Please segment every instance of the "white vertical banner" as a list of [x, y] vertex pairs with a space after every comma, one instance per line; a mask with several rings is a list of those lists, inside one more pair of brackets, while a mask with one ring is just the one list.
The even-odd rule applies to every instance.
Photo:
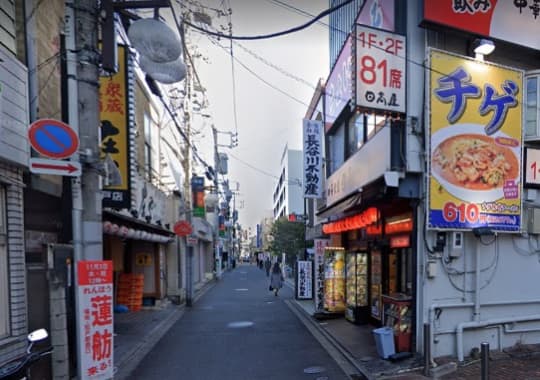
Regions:
[[312, 299], [313, 297], [313, 289], [312, 276], [313, 270], [312, 261], [308, 260], [304, 261], [297, 261], [297, 270], [296, 293], [296, 298], [301, 300]]
[[112, 261], [78, 261], [78, 282], [77, 293], [78, 297], [77, 308], [79, 321], [78, 325], [79, 345], [82, 380], [107, 379], [113, 378], [113, 277], [113, 268]]
[[323, 125], [322, 121], [305, 119], [303, 121], [303, 148], [304, 162], [303, 169], [304, 173], [303, 178], [303, 188], [304, 198], [322, 198], [322, 178], [323, 174], [322, 159], [322, 137]]
[[314, 296], [315, 312], [320, 312], [324, 311], [324, 255], [325, 249], [329, 244], [330, 241], [327, 239], [314, 239]]

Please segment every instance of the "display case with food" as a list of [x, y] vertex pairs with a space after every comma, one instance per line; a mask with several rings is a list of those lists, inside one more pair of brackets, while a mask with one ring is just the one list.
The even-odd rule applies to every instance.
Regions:
[[367, 253], [359, 252], [346, 253], [347, 262], [346, 271], [346, 286], [347, 308], [345, 315], [346, 319], [354, 323], [367, 323], [368, 310], [367, 273]]
[[334, 249], [325, 250], [324, 265], [325, 269], [324, 282], [324, 307], [327, 312], [344, 312], [346, 307], [345, 298], [345, 255], [344, 250]]

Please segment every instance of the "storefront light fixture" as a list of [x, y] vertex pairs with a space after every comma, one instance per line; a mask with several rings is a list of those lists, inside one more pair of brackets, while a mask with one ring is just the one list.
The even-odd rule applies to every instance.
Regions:
[[495, 46], [494, 42], [488, 39], [476, 39], [473, 43], [473, 50], [475, 54], [475, 59], [483, 61], [484, 56], [491, 54], [494, 50]]

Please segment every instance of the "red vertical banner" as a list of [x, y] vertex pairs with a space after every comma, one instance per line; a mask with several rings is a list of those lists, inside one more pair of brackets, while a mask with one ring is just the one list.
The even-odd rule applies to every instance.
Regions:
[[77, 304], [79, 321], [78, 325], [80, 362], [82, 367], [82, 379], [113, 379], [113, 265], [112, 261], [78, 261], [77, 266], [78, 273], [77, 290], [78, 300]]

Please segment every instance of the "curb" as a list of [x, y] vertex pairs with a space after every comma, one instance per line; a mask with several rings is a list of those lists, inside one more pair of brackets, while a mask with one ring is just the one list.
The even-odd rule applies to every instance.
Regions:
[[[183, 304], [179, 306], [172, 306], [178, 310], [171, 311], [173, 312], [159, 323], [148, 333], [141, 337], [140, 343], [135, 346], [120, 359], [115, 366], [116, 371], [113, 378], [116, 380], [128, 380], [143, 358], [148, 354], [168, 331], [184, 314], [187, 307]], [[194, 302], [198, 301], [202, 296], [216, 285], [218, 280], [213, 279], [202, 287], [194, 296]]]
[[[375, 377], [355, 360], [353, 356], [346, 347], [341, 344], [338, 340], [322, 327], [313, 320], [312, 316], [305, 311], [297, 302], [294, 298], [286, 303], [313, 335], [329, 353], [347, 375], [352, 379], [359, 379], [359, 376], [366, 380], [375, 380]], [[351, 367], [358, 372], [355, 374], [349, 374]], [[294, 285], [287, 281], [285, 283], [294, 290]], [[336, 356], [336, 352], [330, 352], [333, 350], [337, 351], [338, 358]], [[342, 358], [347, 362], [343, 364], [343, 360], [338, 360]], [[332, 346], [324, 345], [325, 342], [330, 344]], [[325, 340], [324, 343], [321, 338]]]

